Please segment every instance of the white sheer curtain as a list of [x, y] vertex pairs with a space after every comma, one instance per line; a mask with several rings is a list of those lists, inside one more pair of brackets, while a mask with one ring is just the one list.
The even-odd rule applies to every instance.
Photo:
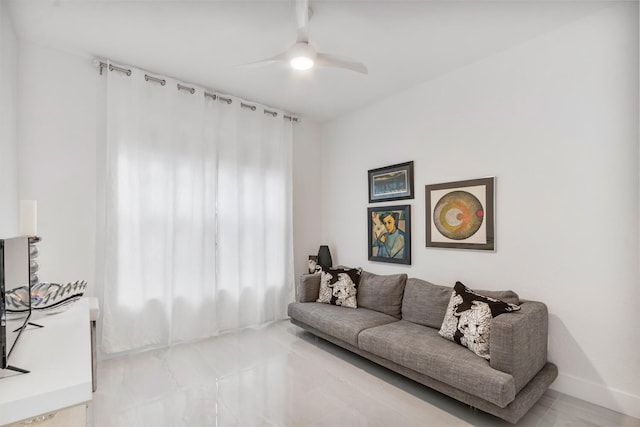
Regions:
[[243, 107], [241, 100], [230, 97], [231, 103], [205, 97], [203, 89], [195, 87], [193, 92], [176, 87], [180, 82], [165, 77], [166, 85], [146, 80], [144, 71], [129, 67], [130, 76], [117, 71], [107, 71], [104, 212], [104, 282], [102, 286], [103, 312], [101, 349], [105, 354], [161, 346], [213, 336], [220, 332], [255, 325], [285, 317], [287, 304], [293, 297], [291, 193], [291, 122], [283, 118], [282, 112], [271, 109], [278, 115], [266, 114], [260, 104], [254, 109]]

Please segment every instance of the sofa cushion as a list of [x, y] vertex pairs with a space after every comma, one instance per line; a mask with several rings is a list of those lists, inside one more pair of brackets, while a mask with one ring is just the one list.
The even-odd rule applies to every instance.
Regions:
[[409, 278], [406, 283], [402, 305], [402, 319], [415, 323], [436, 328], [440, 328], [445, 314], [447, 305], [451, 294], [452, 288], [433, 284], [424, 280], [413, 278]]
[[407, 278], [407, 274], [383, 275], [377, 275], [363, 270], [360, 278], [360, 282], [358, 286], [357, 298], [358, 306], [378, 311], [395, 317], [401, 319], [401, 309], [404, 290]]
[[520, 304], [520, 302], [518, 294], [511, 290], [496, 291], [480, 290], [474, 291], [486, 297], [497, 299], [509, 304], [518, 305]]
[[[442, 324], [451, 295], [453, 288], [446, 286], [436, 285], [420, 279], [414, 278], [409, 278], [406, 282], [402, 304], [402, 319], [415, 323], [439, 329]], [[513, 304], [519, 304], [519, 297], [514, 291], [477, 291], [478, 293]]]
[[367, 329], [361, 332], [358, 338], [359, 348], [366, 351], [428, 376], [502, 407], [508, 405], [515, 397], [515, 388], [513, 376], [490, 367], [489, 362], [458, 345], [439, 336], [437, 329], [429, 328], [403, 320]]
[[363, 308], [359, 308], [351, 310], [346, 310], [338, 306], [321, 303], [290, 303], [288, 307], [288, 313], [291, 318], [311, 326], [320, 331], [335, 337], [352, 345], [357, 346], [359, 333], [368, 328], [398, 321], [398, 319], [383, 313]]
[[501, 314], [521, 309], [518, 305], [507, 303], [497, 299], [481, 295], [471, 290], [460, 282], [456, 281], [439, 334], [443, 337], [456, 342], [472, 351], [479, 356], [490, 360], [489, 345], [490, 330], [492, 318]]
[[357, 289], [360, 279], [361, 269], [343, 268], [327, 269], [321, 272], [320, 287], [317, 302], [326, 303], [334, 305], [352, 308], [357, 308]]

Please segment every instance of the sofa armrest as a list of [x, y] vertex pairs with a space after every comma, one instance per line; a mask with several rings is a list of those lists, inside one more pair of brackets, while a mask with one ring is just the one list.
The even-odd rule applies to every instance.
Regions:
[[300, 280], [296, 289], [296, 302], [314, 302], [318, 299], [320, 286], [321, 275], [319, 272], [314, 274], [303, 274], [300, 278]]
[[514, 378], [516, 392], [520, 391], [536, 374], [547, 363], [548, 319], [548, 311], [546, 305], [540, 302], [528, 301], [521, 301], [521, 310], [503, 314], [494, 318], [491, 323], [490, 340], [490, 365], [495, 369], [511, 374]]

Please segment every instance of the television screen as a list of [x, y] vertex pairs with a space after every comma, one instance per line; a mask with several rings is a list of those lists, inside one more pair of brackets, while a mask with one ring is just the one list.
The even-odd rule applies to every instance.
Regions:
[[11, 354], [17, 343], [22, 332], [28, 323], [31, 312], [30, 277], [29, 238], [25, 236], [0, 240], [0, 340], [1, 360], [0, 369], [10, 369], [21, 372], [27, 372], [21, 369], [9, 366]]

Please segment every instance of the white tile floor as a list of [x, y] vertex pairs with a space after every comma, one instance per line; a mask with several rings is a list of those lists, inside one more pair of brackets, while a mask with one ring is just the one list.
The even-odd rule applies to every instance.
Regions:
[[[285, 320], [264, 327], [222, 336], [193, 344], [101, 361], [99, 365], [98, 387], [89, 410], [89, 425], [94, 427], [179, 426], [432, 426], [511, 426], [505, 422], [442, 395], [303, 331]], [[565, 426], [640, 427], [639, 420], [550, 390], [521, 421], [518, 426]]]

